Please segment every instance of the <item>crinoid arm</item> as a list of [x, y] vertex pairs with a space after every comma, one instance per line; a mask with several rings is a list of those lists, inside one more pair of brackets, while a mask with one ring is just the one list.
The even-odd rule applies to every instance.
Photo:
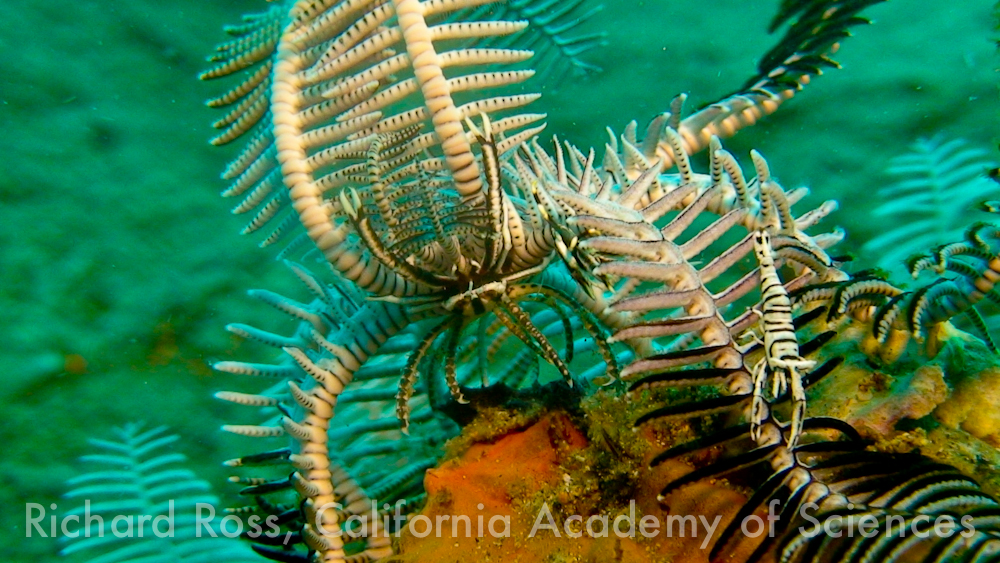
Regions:
[[[485, 90], [522, 83], [533, 71], [485, 69], [519, 63], [533, 55], [529, 50], [510, 48], [471, 48], [468, 43], [502, 39], [534, 25], [524, 21], [494, 21], [495, 13], [478, 9], [484, 1], [430, 2], [400, 0], [381, 4], [342, 2], [311, 6], [276, 7], [232, 31], [238, 38], [219, 47], [216, 67], [204, 73], [203, 78], [219, 78], [252, 67], [252, 75], [209, 105], [236, 107], [218, 126], [226, 131], [215, 141], [222, 144], [248, 133], [248, 143], [224, 174], [234, 182], [226, 194], [247, 196], [236, 211], [256, 213], [248, 232], [273, 224], [275, 230], [265, 238], [268, 244], [281, 239], [296, 221], [336, 270], [371, 293], [399, 298], [436, 292], [442, 285], [409, 274], [422, 271], [449, 276], [452, 272], [436, 262], [455, 238], [469, 261], [484, 264], [481, 229], [488, 228], [482, 174], [486, 165], [463, 121], [473, 116], [516, 112], [492, 122], [492, 132], [515, 144], [540, 129], [541, 114], [515, 113], [537, 97], [532, 94], [486, 96]], [[364, 205], [382, 211], [366, 213], [368, 233], [392, 233], [397, 240], [382, 240], [390, 265], [370, 253], [371, 234], [357, 238], [347, 217]], [[435, 226], [419, 210], [426, 202], [445, 212]], [[342, 205], [341, 192], [355, 188], [360, 205]], [[427, 256], [409, 246], [431, 247], [436, 244], [446, 247]], [[524, 249], [516, 249], [511, 260], [525, 260]], [[502, 211], [518, 214], [508, 202]], [[378, 144], [374, 165], [371, 150]], [[512, 267], [498, 263], [493, 270]], [[548, 32], [559, 33], [538, 21]]]
[[[877, 265], [903, 275], [901, 264], [907, 256], [918, 253], [922, 254], [945, 243], [957, 240], [968, 225], [971, 207], [994, 192], [996, 186], [984, 173], [986, 168], [996, 165], [983, 149], [971, 145], [962, 139], [947, 139], [942, 135], [936, 135], [928, 139], [920, 139], [909, 146], [907, 152], [891, 159], [885, 171], [891, 180], [877, 190], [877, 196], [881, 202], [873, 211], [874, 216], [888, 219], [884, 228], [861, 248], [866, 254], [878, 257]], [[907, 221], [895, 221], [904, 215]], [[940, 262], [934, 265], [940, 268]]]
[[911, 257], [907, 264], [915, 278], [921, 271], [931, 271], [936, 277], [913, 290], [905, 291], [890, 283], [882, 272], [860, 272], [848, 280], [830, 283], [821, 287], [805, 289], [794, 296], [798, 302], [829, 302], [828, 322], [836, 322], [848, 313], [860, 321], [870, 322], [872, 335], [879, 348], [879, 356], [892, 363], [902, 354], [910, 337], [925, 345], [929, 355], [935, 356], [941, 345], [938, 334], [945, 322], [964, 314], [979, 333], [988, 348], [995, 351], [996, 347], [977, 308], [984, 299], [1000, 304], [1000, 295], [995, 287], [1000, 278], [1000, 258], [997, 253], [996, 227], [987, 223], [977, 223], [966, 231], [966, 240], [940, 246], [927, 253]]
[[[683, 98], [671, 110], [673, 116], [671, 125], [678, 130], [688, 153], [698, 152], [709, 145], [712, 136], [726, 138], [777, 110], [779, 106], [805, 87], [813, 78], [822, 74], [823, 70], [841, 66], [831, 57], [839, 48], [839, 42], [850, 35], [850, 28], [870, 23], [860, 12], [885, 0], [844, 1], [840, 0], [788, 0], [783, 2], [768, 31], [772, 33], [784, 25], [789, 25], [779, 42], [759, 60], [757, 72], [738, 90], [680, 120]], [[665, 156], [670, 153], [662, 147], [660, 153]]]
[[535, 52], [534, 66], [540, 78], [549, 84], [558, 85], [567, 77], [600, 72], [601, 68], [585, 59], [588, 54], [606, 44], [607, 32], [599, 31], [586, 33], [578, 31], [580, 27], [593, 20], [605, 7], [601, 4], [594, 4], [581, 0], [559, 3], [548, 0], [515, 0], [503, 2], [498, 2], [457, 12], [455, 20], [479, 20], [487, 13], [491, 19], [509, 19], [514, 21], [527, 20], [530, 26], [524, 31], [505, 41], [512, 48], [532, 48]]
[[[815, 220], [800, 222], [790, 209], [800, 195], [786, 193], [772, 179], [763, 157], [753, 154], [758, 177], [749, 183], [732, 156], [716, 142], [710, 175], [694, 174], [677, 132], [665, 129], [679, 174], [651, 176], [648, 171], [660, 171], [655, 165], [630, 179], [629, 166], [644, 167], [642, 160], [618, 161], [622, 166], [603, 180], [589, 169], [590, 157], [573, 173], [558, 152], [550, 169], [539, 175], [538, 185], [550, 185], [565, 177], [570, 189], [550, 189], [550, 195], [579, 237], [578, 250], [594, 262], [593, 274], [609, 280], [615, 289], [609, 308], [633, 319], [614, 331], [611, 341], [625, 342], [642, 354], [621, 371], [633, 394], [647, 388], [664, 386], [721, 388], [725, 396], [688, 403], [675, 403], [655, 412], [655, 417], [681, 417], [710, 412], [729, 411], [747, 406], [766, 380], [774, 384], [772, 402], [794, 399], [792, 422], [797, 429], [804, 418], [805, 384], [833, 369], [801, 357], [794, 334], [795, 321], [785, 292], [818, 279], [836, 279], [841, 276], [819, 244], [799, 228]], [[756, 371], [747, 366], [746, 351], [734, 338], [760, 319], [752, 310], [736, 315], [725, 316], [730, 304], [744, 302], [763, 277], [765, 284], [765, 333], [771, 356]], [[759, 269], [737, 272], [737, 265], [754, 253], [754, 233], [774, 230], [774, 246], [768, 241], [766, 258]], [[776, 264], [792, 266], [800, 274], [785, 285], [776, 275]], [[695, 217], [704, 212], [717, 214], [720, 218], [703, 229], [692, 229]], [[770, 418], [770, 407], [762, 403], [758, 392], [754, 418], [759, 423]], [[619, 183], [613, 190], [595, 187], [607, 183]], [[698, 268], [691, 263], [696, 259], [704, 263]]]
[[[820, 501], [813, 504], [814, 509], [797, 517], [779, 538], [776, 544], [778, 560], [791, 562], [832, 561], [858, 562], [869, 561], [902, 562], [916, 559], [923, 561], [994, 561], [1000, 553], [1000, 505], [995, 498], [981, 490], [976, 482], [948, 465], [937, 463], [917, 454], [888, 454], [870, 451], [835, 455], [813, 464], [809, 476], [823, 484], [831, 493], [849, 498], [848, 502], [826, 503]], [[843, 533], [844, 528], [853, 528], [853, 534]]]
[[[979, 488], [978, 483], [949, 466], [914, 453], [896, 454], [873, 451], [852, 426], [834, 418], [805, 418], [798, 443], [790, 444], [790, 431], [770, 419], [763, 424], [760, 443], [748, 441], [748, 424], [728, 426], [673, 447], [655, 456], [650, 463], [655, 466], [670, 460], [687, 459], [695, 469], [664, 484], [659, 499], [668, 505], [690, 486], [723, 478], [754, 490], [737, 512], [722, 524], [721, 530], [712, 540], [708, 561], [718, 561], [741, 554], [739, 561], [825, 562], [900, 561], [992, 561], [1000, 551], [1000, 503]], [[746, 535], [746, 519], [767, 512], [768, 534]], [[930, 528], [943, 520], [948, 521], [947, 533], [933, 533]]]
[[[276, 517], [290, 542], [271, 546], [264, 537], [255, 540], [257, 551], [278, 561], [309, 560], [311, 552], [332, 561], [346, 559], [346, 548], [376, 560], [391, 553], [388, 537], [378, 522], [367, 522], [368, 534], [341, 542], [348, 518], [370, 518], [371, 500], [415, 502], [422, 494], [422, 472], [438, 462], [443, 442], [458, 432], [453, 422], [431, 409], [427, 386], [414, 386], [406, 400], [410, 436], [404, 436], [393, 413], [398, 406], [395, 390], [417, 340], [417, 329], [426, 330], [427, 321], [391, 303], [368, 301], [350, 284], [327, 284], [300, 265], [289, 264], [315, 298], [309, 302], [299, 302], [267, 292], [255, 292], [257, 296], [301, 322], [291, 337], [241, 325], [230, 325], [230, 331], [281, 349], [285, 356], [276, 365], [227, 361], [213, 366], [221, 372], [269, 377], [275, 383], [259, 393], [219, 392], [217, 397], [228, 402], [253, 407], [268, 414], [250, 424], [227, 425], [224, 429], [256, 441], [281, 443], [228, 461], [227, 466], [253, 473], [232, 478], [243, 486], [242, 494], [254, 502], [236, 510]], [[321, 509], [334, 503], [345, 507], [338, 511]]]
[[[226, 534], [220, 538], [221, 517], [204, 517], [206, 507], [217, 507], [219, 502], [208, 483], [200, 479], [187, 467], [191, 463], [176, 447], [181, 436], [168, 433], [166, 427], [148, 427], [141, 423], [130, 423], [113, 430], [111, 437], [87, 439], [93, 452], [79, 458], [89, 469], [68, 480], [64, 499], [74, 504], [67, 512], [71, 519], [88, 520], [82, 532], [59, 536], [61, 556], [110, 563], [131, 563], [156, 560], [227, 561], [234, 563], [252, 563], [260, 560], [246, 544]], [[169, 521], [168, 534], [161, 525], [157, 533], [127, 534], [119, 524], [126, 518], [143, 522]]]

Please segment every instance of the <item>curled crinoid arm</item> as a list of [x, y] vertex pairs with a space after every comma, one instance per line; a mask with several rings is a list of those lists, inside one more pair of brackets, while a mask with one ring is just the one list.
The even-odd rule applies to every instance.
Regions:
[[953, 257], [966, 256], [971, 259], [988, 262], [994, 255], [989, 246], [980, 236], [981, 231], [977, 230], [968, 233], [970, 240], [963, 241], [941, 245], [928, 254], [916, 255], [909, 258], [906, 263], [909, 271], [915, 280], [922, 270], [932, 270], [939, 275], [952, 268]]
[[[217, 78], [253, 68], [247, 79], [209, 104], [234, 108], [217, 126], [224, 131], [215, 142], [222, 145], [246, 134], [248, 144], [224, 174], [232, 183], [226, 195], [245, 195], [236, 211], [254, 213], [248, 232], [276, 224], [266, 241], [272, 243], [291, 231], [297, 222], [334, 269], [369, 293], [392, 300], [421, 299], [430, 294], [454, 293], [455, 285], [468, 285], [462, 277], [473, 272], [497, 279], [541, 264], [552, 250], [548, 234], [526, 232], [526, 218], [500, 186], [500, 157], [542, 130], [544, 115], [521, 111], [537, 94], [487, 95], [487, 90], [520, 84], [535, 74], [532, 70], [498, 69], [531, 58], [531, 50], [504, 48], [472, 48], [472, 43], [504, 42], [529, 27], [524, 37], [564, 37], [533, 13], [531, 23], [494, 21], [498, 14], [515, 12], [481, 9], [481, 0], [430, 3], [405, 0], [385, 3], [325, 3], [276, 7], [235, 30], [240, 37], [222, 46], [214, 59], [220, 62], [202, 78]], [[499, 116], [474, 128], [467, 119], [488, 113]], [[346, 190], [356, 190], [358, 197], [340, 198]]]
[[[312, 302], [302, 303], [268, 293], [257, 295], [301, 322], [292, 336], [278, 335], [243, 325], [233, 325], [232, 331], [281, 349], [285, 355], [279, 365], [221, 362], [215, 366], [219, 371], [274, 377], [279, 381], [261, 393], [219, 392], [218, 397], [232, 403], [254, 407], [254, 413], [263, 409], [271, 415], [259, 424], [227, 424], [226, 430], [259, 440], [282, 440], [281, 448], [242, 456], [227, 464], [264, 473], [236, 479], [246, 485], [243, 493], [260, 499], [254, 511], [277, 515], [292, 539], [280, 552], [286, 561], [305, 557], [301, 546], [296, 553], [290, 546], [305, 543], [306, 551], [323, 550], [336, 560], [344, 549], [381, 556], [387, 553], [383, 538], [370, 538], [338, 544], [332, 535], [344, 531], [340, 524], [355, 508], [359, 498], [357, 486], [370, 487], [386, 480], [398, 482], [390, 493], [411, 497], [415, 479], [386, 462], [386, 440], [400, 440], [397, 421], [385, 416], [393, 412], [392, 388], [405, 362], [399, 348], [410, 350], [417, 344], [413, 334], [396, 334], [422, 319], [392, 304], [364, 302], [352, 285], [328, 285], [299, 265], [288, 264], [315, 297]], [[424, 437], [442, 440], [437, 421], [431, 419], [423, 391], [415, 399], [410, 421], [420, 425], [420, 437], [391, 445], [395, 456], [415, 456], [424, 469], [438, 455]], [[346, 511], [330, 511], [317, 521], [316, 507], [339, 501]], [[333, 467], [343, 466], [351, 477], [343, 480]], [[264, 539], [254, 548], [263, 553], [271, 553]], [[376, 389], [371, 386], [373, 378], [389, 378]], [[263, 466], [276, 464], [286, 466], [272, 469]], [[299, 499], [291, 500], [292, 488]]]
[[618, 368], [616, 359], [609, 343], [609, 337], [603, 328], [601, 323], [592, 312], [567, 293], [558, 289], [538, 284], [520, 284], [513, 287], [509, 293], [510, 299], [516, 299], [526, 295], [529, 299], [533, 295], [543, 296], [543, 301], [556, 311], [563, 320], [566, 331], [565, 337], [567, 344], [566, 362], [572, 362], [573, 351], [572, 326], [568, 323], [570, 319], [563, 314], [560, 305], [565, 306], [574, 313], [581, 324], [593, 339], [605, 363], [607, 375], [609, 379], [605, 386], [614, 382], [618, 379]]
[[871, 310], [872, 331], [877, 342], [884, 346], [893, 334], [902, 335], [903, 340], [893, 346], [889, 358], [897, 356], [905, 342], [906, 334], [910, 334], [919, 342], [925, 342], [932, 357], [939, 348], [938, 335], [941, 324], [965, 312], [990, 349], [994, 347], [991, 338], [982, 330], [983, 324], [974, 308], [984, 299], [1000, 303], [1000, 293], [995, 285], [1000, 281], [1000, 258], [985, 242], [991, 226], [982, 223], [967, 232], [968, 240], [940, 246], [932, 252], [912, 257], [907, 264], [915, 276], [926, 269], [941, 274], [948, 272], [958, 275], [940, 277], [912, 291], [904, 292], [880, 278], [885, 276], [859, 276], [840, 284], [835, 288], [830, 309], [830, 320], [836, 320], [849, 309], [864, 312], [858, 316], [863, 320]]
[[859, 320], [869, 320], [876, 308], [882, 306], [890, 299], [905, 292], [887, 281], [887, 272], [875, 269], [858, 272], [846, 280], [813, 284], [788, 294], [794, 306], [808, 306], [818, 303], [826, 304], [828, 310], [826, 319], [828, 323], [837, 322], [849, 313]]
[[[969, 227], [965, 232], [965, 236], [966, 240], [985, 250], [993, 248], [995, 244], [1000, 243], [1000, 226], [993, 223], [985, 222], [976, 222]], [[1000, 213], [1000, 210], [993, 212]]]
[[438, 324], [424, 335], [418, 346], [410, 354], [407, 360], [406, 366], [400, 379], [396, 399], [396, 413], [400, 423], [401, 431], [405, 434], [409, 433], [410, 398], [412, 397], [421, 361], [440, 334], [449, 329], [455, 330], [453, 320], [450, 318]]
[[965, 241], [941, 245], [929, 253], [916, 254], [908, 257], [905, 263], [908, 271], [915, 280], [922, 271], [929, 270], [937, 274], [943, 274], [946, 270], [948, 259], [953, 253], [971, 250], [971, 246]]
[[950, 262], [947, 269], [962, 274], [954, 279], [939, 278], [913, 291], [902, 291], [886, 281], [878, 279], [857, 279], [843, 282], [843, 291], [837, 290], [831, 304], [830, 322], [841, 318], [845, 312], [852, 311], [858, 320], [871, 323], [871, 329], [883, 359], [892, 363], [901, 353], [910, 334], [917, 342], [924, 343], [930, 356], [935, 355], [940, 348], [939, 334], [942, 323], [961, 314], [965, 314], [991, 350], [995, 348], [975, 307], [984, 297], [1000, 303], [1000, 297], [990, 279], [992, 274], [983, 275], [983, 271], [958, 262]]
[[448, 329], [449, 330], [446, 354], [446, 384], [453, 398], [460, 404], [465, 404], [468, 402], [463, 395], [458, 383], [456, 364], [456, 359], [457, 349], [461, 338], [464, 321], [460, 316], [454, 316]]
[[530, 316], [506, 294], [500, 294], [498, 302], [493, 310], [497, 317], [506, 327], [526, 344], [536, 350], [538, 354], [556, 368], [570, 387], [574, 384], [571, 372], [552, 345], [531, 321]]

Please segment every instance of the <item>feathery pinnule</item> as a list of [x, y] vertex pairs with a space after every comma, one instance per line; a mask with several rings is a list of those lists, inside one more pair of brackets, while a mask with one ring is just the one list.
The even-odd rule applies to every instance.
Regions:
[[[88, 439], [92, 452], [79, 458], [89, 469], [66, 481], [67, 490], [62, 497], [76, 505], [65, 509], [68, 521], [79, 520], [80, 531], [59, 536], [61, 556], [108, 563], [136, 563], [153, 560], [228, 561], [235, 563], [253, 563], [260, 560], [244, 542], [223, 533], [226, 528], [214, 514], [219, 501], [212, 491], [212, 487], [188, 468], [187, 457], [174, 446], [182, 439], [162, 426], [151, 428], [140, 422], [114, 428], [110, 437]], [[125, 521], [145, 523], [145, 533], [126, 534], [120, 523]]]

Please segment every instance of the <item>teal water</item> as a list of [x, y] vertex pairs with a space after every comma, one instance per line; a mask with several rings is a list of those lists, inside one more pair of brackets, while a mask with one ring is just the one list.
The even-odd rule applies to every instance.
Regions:
[[[210, 396], [215, 390], [240, 386], [237, 378], [213, 374], [206, 365], [216, 359], [266, 360], [266, 354], [233, 338], [221, 328], [230, 321], [274, 327], [281, 317], [247, 299], [245, 290], [262, 286], [279, 292], [297, 286], [251, 239], [236, 235], [245, 221], [228, 213], [231, 204], [216, 195], [225, 186], [217, 177], [232, 151], [207, 146], [215, 114], [201, 103], [218, 90], [195, 79], [207, 54], [222, 37], [221, 27], [265, 6], [264, 2], [79, 3], [0, 3], [0, 304], [3, 423], [0, 432], [1, 558], [6, 561], [55, 561], [58, 545], [49, 538], [25, 538], [25, 502], [63, 504], [64, 481], [81, 470], [77, 457], [90, 451], [85, 439], [135, 419], [169, 426], [183, 438], [177, 448], [190, 455], [194, 471], [224, 492], [222, 460], [242, 453], [216, 429], [234, 415]], [[868, 215], [888, 161], [918, 137], [942, 131], [993, 151], [997, 140], [997, 76], [991, 1], [940, 2], [895, 0], [868, 10], [876, 25], [856, 29], [836, 57], [845, 68], [827, 73], [774, 115], [725, 143], [742, 160], [751, 147], [761, 151], [784, 186], [809, 185], [816, 200], [838, 198], [842, 209], [826, 222], [846, 227], [850, 250], [891, 225]], [[720, 97], [741, 85], [773, 40], [764, 31], [779, 2], [657, 0], [607, 1], [604, 13], [592, 26], [608, 32], [608, 46], [587, 57], [605, 72], [542, 92], [550, 128], [581, 146], [603, 146], [608, 125], [618, 131], [631, 119], [644, 122], [665, 109], [676, 92], [690, 92], [692, 108]]]

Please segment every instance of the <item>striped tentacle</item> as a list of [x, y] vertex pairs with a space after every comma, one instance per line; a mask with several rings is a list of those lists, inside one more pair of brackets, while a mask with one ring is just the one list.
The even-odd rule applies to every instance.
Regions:
[[[406, 365], [399, 382], [399, 388], [396, 398], [396, 413], [400, 423], [401, 431], [405, 434], [409, 434], [410, 415], [411, 407], [410, 400], [413, 395], [421, 362], [436, 340], [443, 333], [448, 334], [461, 333], [460, 317], [454, 316], [438, 323], [424, 334], [420, 342], [409, 355]], [[459, 321], [457, 327], [455, 321]]]
[[[582, 379], [588, 384], [607, 374], [606, 382], [615, 381], [620, 360], [631, 358], [632, 351], [628, 348], [613, 350], [608, 343], [607, 327], [625, 327], [633, 316], [612, 311], [603, 296], [588, 292], [559, 267], [550, 267], [541, 272], [534, 283], [491, 284], [459, 296], [445, 304], [453, 310], [452, 318], [438, 321], [437, 334], [428, 334], [412, 354], [423, 355], [437, 336], [447, 331], [449, 345], [439, 347], [437, 353], [426, 352], [439, 360], [423, 362], [431, 386], [440, 379], [449, 382], [449, 390], [454, 397], [478, 380], [483, 388], [497, 383], [515, 391], [535, 381], [538, 357], [551, 364], [570, 382], [570, 363], [583, 352], [596, 351], [603, 361], [592, 364]], [[436, 378], [436, 366], [445, 366], [444, 377]], [[456, 366], [454, 376], [447, 374], [450, 365]], [[402, 413], [407, 408], [404, 400], [399, 403]], [[474, 325], [474, 329], [466, 330], [467, 325]], [[416, 364], [410, 364], [412, 374]]]
[[[539, 274], [535, 284], [516, 284], [511, 295], [518, 298], [522, 307], [530, 316], [530, 321], [546, 339], [554, 344], [570, 367], [574, 367], [575, 359], [586, 358], [585, 354], [596, 351], [604, 361], [592, 362], [586, 371], [576, 374], [577, 379], [589, 383], [597, 378], [608, 374], [606, 368], [609, 359], [617, 366], [634, 354], [629, 346], [614, 352], [614, 358], [607, 357], [606, 331], [627, 326], [633, 318], [633, 314], [616, 312], [609, 308], [607, 299], [600, 294], [590, 295], [569, 275], [561, 268], [551, 267]], [[536, 353], [526, 346], [512, 347], [510, 343], [514, 341], [521, 342], [494, 316], [484, 316], [476, 321], [476, 330], [466, 330], [456, 356], [458, 368], [457, 379], [462, 387], [473, 387], [478, 381], [483, 387], [498, 383], [516, 390], [534, 382], [534, 377], [524, 370], [524, 365], [538, 362]], [[548, 293], [558, 293], [560, 297], [547, 297]]]
[[568, 335], [565, 339], [567, 343], [567, 362], [572, 361], [572, 353], [574, 346], [572, 326], [568, 318], [559, 310], [560, 306], [565, 306], [573, 312], [585, 330], [590, 336], [594, 345], [599, 351], [604, 362], [606, 373], [609, 377], [609, 383], [614, 381], [619, 371], [616, 361], [616, 356], [612, 351], [608, 341], [608, 336], [604, 330], [605, 323], [569, 293], [555, 287], [538, 284], [524, 284], [516, 287], [510, 298], [519, 298], [539, 296], [553, 309], [557, 311]]
[[[512, 336], [501, 323], [493, 319], [492, 326], [488, 330], [489, 345], [480, 347], [481, 338], [470, 331], [463, 340], [457, 360], [459, 366], [457, 379], [462, 387], [474, 387], [477, 383], [484, 386], [500, 384], [516, 390], [533, 383], [535, 378], [523, 370], [525, 363], [538, 363], [537, 354], [531, 349], [523, 346], [513, 352], [505, 343], [511, 341]], [[567, 365], [573, 368], [575, 359], [586, 358], [585, 354], [598, 353], [603, 361], [593, 362], [587, 370], [576, 374], [576, 379], [591, 383], [600, 377], [608, 375], [607, 365], [617, 366], [631, 358], [632, 351], [624, 348], [615, 352], [613, 358], [607, 358], [607, 344], [592, 336], [594, 329], [589, 330], [583, 326], [577, 314], [567, 309], [560, 314], [555, 312], [555, 308], [566, 309], [557, 302], [546, 302], [544, 307], [532, 307], [531, 321], [542, 335], [561, 351]], [[481, 350], [485, 354], [481, 363], [477, 357]], [[529, 301], [535, 301], [530, 297], [525, 297]], [[617, 373], [616, 368], [611, 374]]]

